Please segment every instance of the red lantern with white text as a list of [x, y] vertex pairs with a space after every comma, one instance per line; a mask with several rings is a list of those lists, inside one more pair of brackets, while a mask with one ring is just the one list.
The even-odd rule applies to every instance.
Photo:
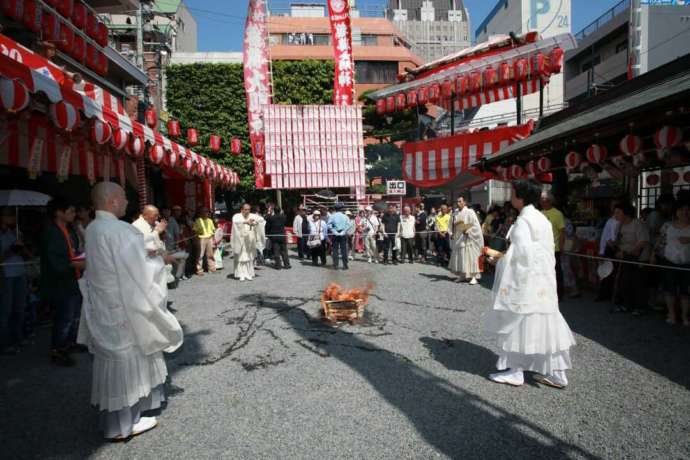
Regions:
[[378, 115], [382, 115], [386, 113], [386, 100], [382, 98], [376, 100], [376, 112]]
[[157, 125], [158, 119], [157, 113], [156, 112], [153, 106], [148, 106], [150, 107], [146, 109], [145, 114], [145, 121], [147, 125], [148, 126], [153, 129], [155, 129]]
[[606, 147], [598, 144], [594, 144], [588, 148], [586, 152], [586, 157], [588, 162], [592, 164], [599, 164], [603, 162], [607, 158], [608, 152]]
[[97, 38], [98, 30], [98, 20], [97, 16], [90, 11], [87, 10], [85, 31], [89, 37], [95, 40]]
[[198, 134], [197, 130], [193, 128], [189, 128], [188, 130], [187, 128], [187, 143], [192, 146], [194, 146], [198, 144]]
[[424, 86], [419, 88], [417, 98], [418, 102], [420, 105], [424, 105], [428, 103], [429, 101], [429, 88]]
[[548, 69], [546, 65], [546, 61], [544, 56], [542, 53], [538, 53], [533, 55], [530, 62], [530, 74], [532, 78], [540, 77], [544, 77], [549, 75]]
[[527, 79], [528, 65], [526, 58], [520, 58], [515, 61], [513, 65], [514, 77], [516, 81], [524, 81]]
[[84, 29], [86, 25], [87, 9], [85, 5], [81, 1], [77, 0], [73, 7], [72, 18], [72, 22], [77, 28]]
[[620, 151], [627, 156], [634, 156], [640, 152], [642, 147], [642, 140], [639, 136], [631, 135], [625, 135], [619, 144]]
[[388, 96], [386, 99], [386, 111], [387, 113], [391, 113], [395, 111], [395, 97], [393, 96]]
[[126, 145], [126, 150], [129, 155], [135, 157], [139, 157], [143, 155], [145, 149], [145, 145], [144, 140], [140, 137], [133, 135], [129, 137], [129, 140]]
[[113, 131], [111, 138], [111, 143], [114, 148], [118, 150], [121, 150], [125, 148], [129, 139], [129, 133], [122, 129], [118, 128]]
[[211, 135], [209, 141], [209, 147], [211, 151], [215, 152], [219, 152], [221, 148], [221, 137], [217, 135]]
[[40, 4], [35, 0], [24, 0], [23, 22], [26, 27], [32, 31], [36, 33], [40, 33], [42, 26], [42, 8]]
[[191, 174], [194, 166], [193, 160], [189, 156], [185, 156], [183, 162], [183, 166], [186, 171]]
[[521, 165], [513, 164], [515, 165], [511, 165], [509, 169], [508, 176], [511, 179], [519, 179], [525, 177], [525, 172]]
[[95, 41], [102, 47], [108, 46], [108, 29], [105, 23], [99, 20], [96, 25], [96, 29], [95, 33], [96, 33]]
[[500, 85], [504, 85], [508, 84], [511, 79], [511, 68], [509, 64], [504, 62], [499, 65], [498, 72], [498, 78]]
[[469, 90], [469, 77], [466, 75], [462, 75], [456, 78], [455, 90], [457, 97], [461, 97], [467, 94]]
[[68, 19], [73, 15], [74, 0], [58, 0], [56, 7], [57, 11], [64, 17]]
[[410, 108], [415, 107], [417, 104], [417, 92], [414, 90], [412, 90], [407, 92], [406, 98], [407, 102], [407, 107]]
[[470, 78], [469, 91], [471, 93], [477, 93], [481, 91], [482, 80], [482, 76], [481, 73], [477, 72], [472, 72], [470, 75], [469, 80]]
[[102, 145], [106, 143], [110, 140], [112, 133], [112, 129], [109, 124], [101, 121], [95, 118], [92, 123], [90, 129], [90, 137], [96, 144]]
[[440, 85], [438, 84], [433, 84], [430, 86], [429, 93], [429, 101], [432, 103], [436, 103], [440, 98]]
[[171, 168], [174, 168], [178, 161], [178, 154], [175, 148], [173, 148], [165, 155], [164, 156], [164, 164]]
[[69, 52], [70, 56], [79, 62], [84, 62], [86, 57], [86, 51], [87, 47], [85, 39], [79, 34], [75, 34], [73, 41], [73, 45], [71, 51]]
[[488, 88], [492, 87], [498, 83], [498, 76], [496, 71], [493, 67], [489, 67], [484, 70], [483, 75], [483, 84], [484, 88]]
[[69, 132], [78, 127], [80, 120], [80, 114], [78, 109], [73, 105], [64, 101], [60, 101], [50, 105], [49, 112], [50, 118], [57, 127], [68, 132]]
[[544, 156], [544, 157], [539, 158], [536, 162], [536, 169], [538, 173], [544, 173], [548, 172], [551, 168], [551, 161], [549, 158]]
[[58, 49], [59, 49], [65, 53], [71, 54], [74, 44], [75, 34], [71, 27], [61, 22], [59, 30], [60, 30], [59, 36], [60, 38], [57, 44]]
[[167, 131], [169, 136], [176, 137], [180, 136], [181, 132], [180, 128], [180, 124], [178, 120], [172, 120], [172, 119], [167, 122]]
[[163, 161], [165, 154], [165, 150], [163, 146], [158, 144], [155, 144], [150, 147], [149, 152], [149, 157], [151, 161], [155, 164], [159, 164]]
[[42, 23], [42, 37], [43, 41], [54, 43], [56, 46], [60, 41], [60, 22], [58, 18], [54, 15], [47, 12], [43, 14]]
[[4, 15], [9, 17], [16, 21], [22, 21], [24, 12], [24, 0], [5, 0], [0, 3], [0, 6]]
[[449, 81], [444, 81], [441, 86], [441, 91], [442, 97], [448, 99], [452, 97], [453, 87], [452, 83]]
[[565, 160], [566, 168], [569, 170], [573, 170], [579, 167], [581, 163], [581, 156], [579, 152], [571, 151], [566, 155]]
[[107, 76], [108, 72], [108, 60], [107, 56], [103, 53], [99, 51], [96, 55], [96, 64], [95, 69], [99, 75], [103, 76]]
[[11, 113], [15, 113], [20, 111], [27, 107], [30, 101], [30, 98], [28, 90], [24, 84], [18, 80], [13, 80], [0, 77], [0, 101], [5, 110]]
[[536, 176], [538, 172], [536, 168], [536, 162], [533, 160], [531, 160], [526, 163], [525, 167], [525, 171], [529, 178], [536, 177]]
[[400, 93], [395, 96], [395, 101], [396, 109], [401, 111], [405, 109], [407, 101], [406, 100], [406, 96], [404, 93]]
[[564, 52], [562, 48], [556, 46], [551, 52], [549, 56], [549, 67], [550, 73], [560, 73], [563, 65], [564, 57]]
[[232, 154], [236, 155], [240, 155], [242, 146], [241, 144], [241, 140], [237, 138], [233, 138], [231, 142], [231, 150]]

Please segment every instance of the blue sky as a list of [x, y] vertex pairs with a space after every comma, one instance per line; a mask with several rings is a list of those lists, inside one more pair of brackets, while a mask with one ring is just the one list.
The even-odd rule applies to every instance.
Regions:
[[[198, 24], [198, 47], [200, 51], [241, 51], [244, 23], [248, 0], [184, 0], [190, 9]], [[621, 0], [571, 0], [572, 6], [572, 28], [574, 34]], [[497, 0], [464, 0], [469, 11], [473, 30], [478, 26], [494, 6]], [[357, 4], [361, 8], [371, 5], [388, 3], [384, 0], [358, 0]], [[291, 0], [273, 0], [272, 4], [287, 5]]]

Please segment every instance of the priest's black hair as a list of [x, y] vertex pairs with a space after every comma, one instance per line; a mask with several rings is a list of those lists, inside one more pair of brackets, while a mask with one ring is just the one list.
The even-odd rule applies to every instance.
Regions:
[[61, 197], [57, 197], [50, 200], [47, 204], [47, 213], [50, 219], [53, 220], [56, 218], [58, 212], [66, 212], [69, 208], [74, 207], [73, 203]]
[[520, 179], [512, 181], [512, 185], [515, 192], [515, 196], [523, 201], [525, 206], [538, 204], [540, 200], [542, 192], [541, 184], [532, 180]]

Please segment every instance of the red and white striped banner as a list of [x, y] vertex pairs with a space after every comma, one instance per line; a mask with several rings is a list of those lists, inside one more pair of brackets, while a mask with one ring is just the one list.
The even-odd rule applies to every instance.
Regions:
[[361, 106], [303, 106], [267, 105], [263, 115], [266, 131], [266, 173], [271, 179], [270, 189], [284, 189], [365, 187], [364, 153]]
[[451, 181], [459, 174], [463, 172], [468, 172], [474, 169], [474, 164], [486, 156], [496, 154], [511, 144], [529, 136], [534, 126], [533, 120], [526, 124], [513, 127], [503, 127], [491, 130], [460, 134], [453, 136], [436, 138], [429, 140], [414, 142], [408, 142], [403, 145], [403, 176], [405, 180], [416, 186], [423, 187], [431, 187], [443, 185]]

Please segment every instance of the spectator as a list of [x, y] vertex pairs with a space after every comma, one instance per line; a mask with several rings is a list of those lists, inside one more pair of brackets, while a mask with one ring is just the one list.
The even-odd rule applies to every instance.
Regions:
[[319, 210], [315, 210], [312, 216], [312, 220], [310, 223], [310, 231], [308, 244], [311, 254], [313, 265], [318, 266], [320, 260], [322, 265], [326, 265], [326, 242], [328, 229], [326, 224], [322, 219], [321, 213]]
[[19, 347], [24, 344], [23, 327], [28, 291], [27, 277], [24, 263], [28, 252], [22, 241], [21, 235], [16, 228], [17, 223], [14, 211], [9, 208], [3, 208], [0, 212], [0, 264], [2, 264], [2, 277], [0, 281], [0, 354], [15, 354], [19, 352]]
[[427, 215], [425, 211], [424, 203], [421, 202], [416, 205], [415, 224], [415, 238], [414, 243], [420, 261], [425, 262], [426, 259], [428, 236], [427, 230], [428, 228]]
[[342, 260], [343, 270], [348, 270], [348, 236], [347, 232], [350, 226], [349, 218], [342, 212], [343, 207], [343, 203], [337, 203], [335, 207], [335, 212], [332, 213], [328, 220], [328, 228], [333, 238], [333, 251], [332, 253], [334, 269], [338, 270], [339, 258]]
[[436, 240], [437, 258], [438, 264], [444, 266], [448, 264], [450, 257], [450, 242], [449, 238], [450, 214], [451, 210], [447, 204], [442, 204], [441, 207], [440, 212], [436, 218], [436, 226], [437, 236]]
[[200, 276], [204, 275], [203, 266], [204, 257], [206, 260], [208, 271], [213, 274], [216, 270], [214, 257], [213, 238], [215, 231], [215, 225], [213, 221], [210, 217], [208, 208], [203, 207], [199, 213], [199, 217], [194, 221], [193, 229], [199, 241], [199, 253], [196, 268], [196, 274]]
[[408, 206], [404, 206], [402, 215], [400, 218], [397, 234], [401, 241], [401, 250], [400, 259], [401, 263], [404, 263], [405, 254], [409, 255], [408, 256], [409, 263], [414, 263], [415, 254], [414, 253], [416, 218], [411, 213], [411, 208]]
[[163, 218], [167, 223], [167, 227], [165, 233], [165, 248], [168, 254], [172, 255], [174, 259], [172, 263], [173, 267], [173, 272], [176, 284], [181, 280], [186, 280], [185, 269], [187, 260], [189, 254], [181, 249], [179, 243], [182, 239], [182, 232], [179, 221], [183, 212], [180, 206], [173, 206], [172, 209], [168, 208], [163, 208], [161, 212]]
[[427, 243], [433, 257], [437, 257], [438, 252], [437, 247], [437, 242], [438, 236], [436, 232], [437, 227], [436, 226], [437, 211], [435, 207], [432, 207], [427, 217]]
[[347, 210], [345, 213], [349, 220], [349, 226], [347, 230], [347, 238], [348, 246], [349, 260], [354, 260], [355, 252], [356, 254], [355, 247], [355, 236], [357, 227], [356, 223], [355, 218], [351, 211]]
[[379, 254], [377, 242], [379, 235], [381, 224], [379, 219], [372, 207], [366, 207], [367, 216], [364, 221], [363, 228], [363, 235], [366, 253], [369, 263], [379, 263]]
[[543, 192], [541, 198], [541, 211], [549, 221], [551, 223], [554, 237], [556, 266], [557, 292], [560, 300], [563, 295], [563, 274], [561, 262], [561, 250], [564, 245], [565, 239], [565, 218], [561, 211], [553, 207], [554, 201], [553, 195], [549, 192]]
[[291, 266], [288, 258], [285, 229], [286, 217], [281, 208], [275, 207], [272, 215], [267, 216], [266, 221], [265, 231], [270, 241], [273, 254], [274, 266], [276, 270], [281, 270], [281, 259], [283, 267], [290, 270]]
[[392, 264], [398, 264], [398, 256], [395, 241], [400, 221], [400, 217], [396, 211], [396, 208], [394, 204], [389, 204], [388, 209], [381, 219], [384, 233], [383, 264], [388, 264], [389, 254], [392, 253]]
[[[687, 270], [690, 269], [690, 205], [686, 203], [677, 203], [673, 213], [675, 220], [665, 223], [660, 232], [665, 237], [664, 254], [664, 264]], [[672, 324], [677, 324], [676, 304], [679, 300], [681, 307], [681, 321], [684, 326], [690, 326], [690, 307], [689, 303], [690, 287], [690, 272], [672, 269], [663, 269], [665, 299], [668, 312], [667, 323]], [[652, 263], [656, 263], [655, 257], [652, 253]]]
[[[615, 246], [620, 224], [615, 217], [615, 209], [619, 202], [615, 201], [611, 203], [611, 215], [605, 224], [601, 236], [599, 246], [599, 255], [602, 257], [611, 258], [615, 257]], [[612, 274], [600, 281], [599, 290], [596, 301], [611, 301], [614, 285], [615, 276]], [[614, 267], [614, 273], [617, 273], [617, 264]]]
[[366, 210], [359, 210], [355, 219], [356, 228], [355, 235], [355, 251], [358, 253], [364, 253], [365, 251], [363, 234], [365, 226], [366, 214]]
[[620, 264], [615, 290], [614, 299], [619, 306], [613, 310], [619, 312], [631, 311], [636, 315], [642, 314], [647, 306], [647, 297], [645, 273], [644, 269], [632, 262], [648, 262], [650, 254], [649, 241], [649, 232], [646, 226], [642, 222], [635, 218], [635, 210], [630, 204], [616, 204], [614, 215], [620, 225], [615, 248], [617, 258], [626, 262]]
[[43, 233], [41, 245], [41, 279], [40, 283], [41, 297], [53, 307], [54, 311], [51, 351], [51, 361], [55, 364], [62, 366], [73, 366], [74, 362], [69, 355], [70, 351], [76, 346], [76, 342], [82, 298], [78, 284], [78, 280], [85, 265], [84, 259], [77, 259], [78, 236], [69, 228], [74, 221], [76, 213], [75, 207], [66, 201], [56, 198], [49, 202], [47, 208], [49, 217], [51, 221]]
[[301, 204], [297, 210], [296, 210], [294, 219], [293, 220], [293, 232], [297, 240], [297, 245], [298, 257], [300, 260], [303, 259], [306, 252], [305, 244], [308, 233], [305, 235], [302, 227], [304, 220], [305, 215], [303, 206]]
[[77, 250], [78, 253], [84, 253], [84, 244], [85, 240], [84, 237], [86, 228], [90, 222], [94, 220], [95, 216], [94, 211], [90, 206], [85, 206], [81, 205], [76, 208], [76, 217], [74, 223], [74, 227], [77, 235], [79, 239], [79, 244]]

